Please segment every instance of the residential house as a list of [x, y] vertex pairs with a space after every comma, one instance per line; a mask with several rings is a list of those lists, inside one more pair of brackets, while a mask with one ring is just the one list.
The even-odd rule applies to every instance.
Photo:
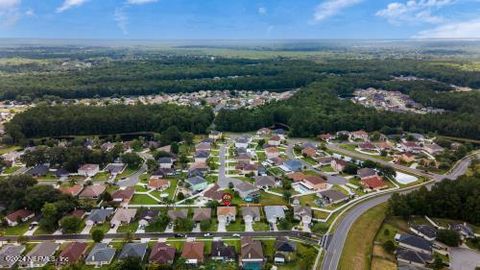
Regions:
[[162, 157], [158, 159], [159, 168], [163, 168], [165, 169], [172, 168], [173, 166], [174, 161], [173, 160], [171, 157]]
[[99, 165], [97, 164], [84, 164], [77, 171], [79, 175], [87, 177], [92, 177], [98, 173], [99, 171]]
[[363, 130], [359, 130], [350, 133], [350, 139], [355, 140], [361, 140], [366, 141], [370, 138], [369, 137], [368, 133]]
[[289, 241], [286, 237], [277, 237], [275, 244], [274, 264], [275, 263], [286, 263], [292, 261], [295, 257], [296, 249], [296, 245], [293, 241]]
[[222, 132], [218, 131], [214, 131], [212, 130], [209, 135], [209, 138], [215, 141], [221, 139], [223, 134]]
[[374, 169], [370, 168], [362, 168], [357, 170], [357, 176], [361, 179], [363, 179], [371, 177], [376, 176], [378, 175], [376, 171]]
[[259, 166], [257, 164], [251, 163], [239, 162], [235, 167], [236, 170], [240, 171], [240, 175], [241, 174], [247, 175], [246, 174], [258, 175], [258, 170]]
[[255, 133], [259, 136], [263, 136], [270, 135], [272, 131], [268, 128], [262, 128], [260, 129]]
[[239, 195], [243, 200], [248, 201], [252, 201], [255, 196], [258, 195], [255, 193], [259, 190], [253, 185], [249, 183], [243, 181], [235, 185], [234, 189], [239, 193]]
[[236, 255], [235, 248], [232, 246], [227, 246], [223, 241], [219, 240], [220, 241], [214, 241], [212, 242], [211, 253], [211, 259], [214, 260], [218, 260], [226, 262], [232, 262], [236, 260]]
[[245, 136], [243, 136], [235, 138], [235, 148], [243, 148], [247, 149], [249, 144], [250, 144], [251, 140], [249, 137]]
[[86, 214], [85, 210], [80, 209], [76, 209], [74, 210], [67, 215], [70, 216], [76, 217], [80, 219], [83, 219], [84, 218]]
[[86, 225], [93, 226], [91, 225], [99, 224], [103, 224], [113, 213], [113, 209], [111, 208], [102, 208], [98, 209], [93, 209], [89, 215], [86, 221]]
[[320, 166], [325, 166], [330, 165], [333, 159], [332, 157], [319, 157], [321, 158], [317, 158], [317, 161]]
[[200, 222], [204, 220], [210, 220], [211, 218], [211, 208], [195, 208], [194, 211], [193, 217], [193, 221], [198, 222]]
[[292, 172], [294, 173], [290, 173], [286, 175], [288, 179], [292, 180], [292, 181], [296, 182], [303, 181], [301, 180], [305, 179], [306, 175], [304, 173], [300, 172]]
[[187, 264], [200, 264], [204, 262], [204, 242], [185, 242], [183, 248], [181, 255], [181, 257], [185, 258]]
[[364, 142], [358, 145], [358, 148], [362, 151], [369, 151], [371, 152], [378, 151], [378, 150], [377, 146], [372, 143], [368, 141], [366, 142]]
[[318, 196], [322, 198], [326, 203], [327, 204], [335, 204], [340, 203], [349, 199], [349, 196], [337, 190], [331, 189], [330, 189], [318, 193]]
[[198, 151], [206, 151], [210, 152], [211, 150], [211, 143], [207, 142], [201, 142], [199, 143], [195, 146], [195, 150]]
[[68, 185], [69, 186], [62, 186], [59, 188], [60, 192], [61, 192], [64, 194], [70, 195], [74, 197], [78, 196], [83, 189], [83, 186], [79, 184], [76, 184], [72, 186]]
[[165, 243], [163, 243], [157, 242], [152, 248], [149, 259], [149, 263], [153, 263], [161, 265], [169, 265], [173, 264], [175, 258], [176, 250], [175, 248], [170, 246]]
[[122, 252], [121, 250], [119, 257], [119, 261], [120, 260], [132, 257], [137, 258], [141, 261], [143, 261], [147, 251], [147, 243], [128, 243], [123, 246]]
[[167, 214], [170, 219], [170, 220], [174, 221], [178, 219], [186, 219], [188, 214], [188, 210], [186, 209], [180, 209], [178, 210], [168, 210]]
[[85, 242], [72, 242], [67, 244], [67, 245], [62, 251], [59, 256], [63, 260], [60, 264], [75, 264], [81, 261], [85, 258], [88, 246], [89, 245]]
[[272, 134], [275, 135], [279, 136], [282, 139], [280, 140], [284, 140], [286, 139], [287, 131], [281, 128], [276, 129], [272, 130]]
[[422, 148], [418, 143], [411, 141], [405, 141], [400, 144], [399, 148], [405, 152], [420, 153], [418, 152], [422, 150]]
[[207, 173], [209, 169], [208, 165], [204, 162], [198, 162], [191, 164], [189, 170], [189, 177], [197, 176], [201, 176], [204, 177], [206, 173]]
[[123, 205], [128, 205], [131, 200], [132, 199], [135, 192], [135, 191], [134, 187], [126, 187], [128, 188], [116, 190], [112, 195], [112, 197], [114, 202], [119, 203]]
[[423, 269], [427, 264], [433, 263], [434, 259], [432, 255], [433, 254], [428, 254], [409, 249], [403, 248], [399, 248], [395, 251], [396, 257], [398, 262], [402, 262], [408, 264], [408, 265], [412, 265], [420, 267]]
[[17, 151], [13, 151], [6, 153], [2, 155], [4, 161], [6, 161], [10, 166], [14, 166], [17, 161], [19, 160], [22, 155], [22, 153]]
[[63, 168], [58, 168], [60, 169], [56, 169], [54, 173], [55, 173], [55, 176], [61, 180], [65, 180], [70, 174], [67, 170]]
[[200, 151], [196, 151], [195, 156], [194, 155], [195, 162], [206, 162], [210, 155], [210, 152], [201, 150]]
[[0, 268], [9, 269], [14, 269], [15, 264], [21, 259], [21, 256], [25, 250], [26, 249], [24, 245], [19, 245], [7, 244], [2, 247], [0, 251]]
[[104, 169], [104, 171], [108, 172], [110, 175], [115, 176], [120, 174], [125, 170], [126, 166], [126, 164], [118, 162], [119, 163], [111, 163], [107, 164], [107, 165]]
[[149, 209], [147, 210], [143, 210], [145, 211], [141, 212], [138, 218], [139, 218], [139, 226], [145, 227], [149, 225], [159, 214], [159, 210]]
[[273, 224], [280, 220], [285, 218], [285, 214], [284, 207], [286, 206], [275, 205], [277, 206], [264, 206], [265, 215], [268, 222]]
[[444, 150], [444, 148], [434, 143], [432, 144], [425, 144], [423, 147], [424, 150], [428, 153], [432, 155], [436, 155], [443, 152]]
[[264, 262], [265, 258], [263, 253], [263, 249], [260, 241], [254, 240], [250, 237], [241, 237], [241, 245], [240, 264], [242, 267], [242, 269], [262, 269]]
[[316, 148], [308, 147], [307, 147], [303, 149], [302, 150], [301, 152], [304, 157], [308, 157], [313, 158], [317, 156], [317, 152]]
[[332, 140], [333, 138], [334, 140], [334, 136], [329, 133], [325, 133], [327, 134], [320, 134], [318, 137], [322, 140], [328, 142]]
[[405, 152], [400, 155], [399, 160], [404, 162], [407, 163], [411, 163], [415, 161], [416, 157], [416, 155], [414, 153], [410, 152]]
[[231, 223], [231, 222], [235, 222], [236, 218], [236, 212], [237, 214], [236, 207], [232, 206], [220, 206], [218, 207], [217, 208], [217, 217], [219, 222], [223, 222], [227, 224], [227, 225]]
[[88, 265], [93, 265], [96, 267], [100, 267], [102, 266], [111, 264], [112, 261], [115, 255], [116, 251], [115, 249], [110, 247], [107, 244], [103, 243], [97, 243], [90, 252], [85, 260], [85, 264]]
[[117, 209], [117, 210], [112, 218], [110, 223], [113, 225], [118, 226], [125, 224], [129, 224], [134, 220], [136, 215], [137, 209], [133, 208], [125, 209], [127, 208], [119, 208], [121, 209]]
[[235, 158], [238, 163], [244, 163], [246, 164], [250, 163], [251, 160], [251, 156], [247, 153], [239, 153]]
[[219, 184], [214, 184], [213, 186], [204, 192], [203, 197], [204, 197], [210, 200], [220, 202], [223, 198], [223, 196], [224, 192], [219, 190], [221, 188], [217, 185]]
[[189, 187], [190, 191], [191, 189], [194, 193], [202, 191], [206, 188], [208, 187], [208, 182], [202, 177], [198, 176], [194, 176], [185, 180], [190, 186]]
[[242, 210], [242, 214], [244, 221], [251, 221], [255, 222], [260, 221], [260, 208], [258, 207], [242, 207], [241, 210]]
[[302, 162], [300, 160], [294, 159], [289, 160], [285, 161], [281, 167], [284, 171], [289, 172], [297, 172], [302, 170], [303, 166]]
[[331, 165], [332, 169], [333, 169], [338, 172], [342, 172], [346, 167], [348, 164], [345, 160], [339, 159], [334, 159], [331, 161]]
[[312, 175], [308, 175], [304, 177], [303, 182], [308, 189], [313, 190], [320, 191], [318, 190], [323, 190], [328, 188], [328, 184], [326, 179], [320, 176]]
[[302, 223], [307, 224], [307, 225], [311, 223], [312, 219], [312, 211], [310, 207], [308, 206], [295, 205], [293, 208], [294, 212], [294, 219], [302, 221]]
[[373, 176], [362, 179], [361, 182], [362, 186], [367, 189], [374, 190], [380, 190], [388, 187], [388, 186], [385, 182], [380, 176], [376, 175], [377, 176]]
[[44, 266], [49, 263], [52, 259], [57, 250], [59, 249], [60, 245], [54, 242], [49, 241], [45, 241], [36, 245], [31, 251], [27, 253], [25, 257], [27, 260], [20, 262], [19, 264], [21, 268], [40, 268]]
[[158, 169], [152, 173], [152, 177], [156, 177], [165, 178], [169, 176], [174, 176], [175, 174], [175, 170], [172, 168], [160, 168]]
[[267, 141], [268, 145], [275, 146], [279, 146], [281, 144], [281, 140], [282, 140], [280, 136], [278, 135], [274, 135]]
[[18, 210], [13, 212], [7, 215], [5, 218], [8, 224], [8, 226], [12, 226], [11, 227], [19, 225], [19, 223], [22, 223], [27, 221], [31, 219], [35, 216], [35, 213], [29, 210], [25, 209], [20, 209]]
[[158, 190], [164, 190], [170, 187], [170, 181], [168, 180], [153, 176], [151, 176], [148, 184], [148, 188]]
[[255, 186], [258, 188], [268, 189], [269, 188], [275, 187], [277, 183], [274, 177], [272, 176], [257, 176], [253, 178], [255, 179]]
[[414, 224], [409, 227], [410, 231], [411, 231], [417, 235], [429, 241], [434, 241], [436, 238], [437, 233], [437, 229], [435, 227], [428, 225], [420, 225]]
[[82, 199], [93, 199], [95, 200], [99, 198], [106, 190], [106, 186], [102, 184], [92, 184], [94, 185], [89, 185], [85, 187], [81, 193], [79, 194], [79, 198]]
[[419, 236], [408, 234], [395, 234], [395, 239], [400, 247], [416, 251], [417, 252], [428, 254], [432, 254], [433, 248], [433, 243]]
[[265, 152], [267, 159], [278, 158], [280, 155], [280, 151], [275, 147], [267, 147], [266, 149], [265, 147]]
[[48, 174], [49, 170], [49, 166], [48, 166], [44, 164], [39, 164], [29, 169], [25, 174], [30, 175], [34, 177], [42, 177]]
[[115, 146], [115, 144], [110, 142], [106, 142], [102, 144], [101, 147], [102, 151], [107, 152], [112, 151]]

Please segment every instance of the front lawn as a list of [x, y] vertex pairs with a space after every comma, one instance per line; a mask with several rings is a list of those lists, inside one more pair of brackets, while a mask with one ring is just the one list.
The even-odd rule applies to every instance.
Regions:
[[147, 192], [150, 190], [146, 188], [145, 189], [145, 185], [138, 185], [138, 184], [134, 186], [135, 188], [135, 192]]
[[117, 231], [117, 232], [122, 233], [126, 233], [128, 232], [133, 233], [137, 230], [138, 226], [138, 222], [132, 222], [132, 223], [120, 226]]
[[242, 219], [241, 217], [237, 217], [235, 222], [231, 223], [226, 227], [227, 231], [242, 231], [242, 233], [245, 229], [245, 225], [241, 223]]
[[158, 202], [149, 196], [144, 194], [135, 194], [132, 199], [130, 203], [130, 204], [137, 205], [151, 205], [158, 204]]
[[266, 222], [262, 221], [258, 221], [254, 223], [253, 226], [254, 231], [269, 231], [270, 229], [269, 225]]
[[96, 174], [93, 178], [94, 181], [107, 181], [110, 175], [108, 172], [100, 172]]
[[312, 194], [308, 195], [302, 196], [294, 198], [298, 199], [301, 205], [316, 206], [316, 204], [315, 202], [318, 198], [316, 194]]
[[28, 231], [30, 223], [28, 221], [27, 223], [23, 223], [13, 227], [6, 227], [1, 229], [2, 232], [6, 235], [22, 235]]
[[127, 166], [124, 171], [120, 174], [118, 176], [119, 179], [126, 177], [127, 177], [133, 174], [137, 171], [138, 171], [140, 167], [132, 168]]
[[15, 172], [22, 167], [18, 166], [11, 166], [13, 167], [8, 167], [5, 169], [4, 169], [3, 173], [6, 174], [11, 174]]

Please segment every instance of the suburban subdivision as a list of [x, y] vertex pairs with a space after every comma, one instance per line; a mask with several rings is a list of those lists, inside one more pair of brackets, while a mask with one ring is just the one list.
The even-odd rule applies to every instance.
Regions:
[[182, 269], [309, 270], [360, 269], [480, 269], [480, 109], [480, 81], [478, 63], [444, 50], [445, 44], [465, 49], [473, 55], [480, 44], [439, 41], [428, 50], [421, 44], [411, 43], [425, 59], [411, 57], [410, 47], [402, 47], [394, 58], [384, 47], [365, 50], [353, 45], [325, 49], [322, 45], [311, 51], [299, 46], [294, 53], [286, 47], [273, 47], [260, 53], [257, 47], [211, 48], [203, 44], [154, 48], [91, 46], [7, 46], [4, 53], [0, 48], [0, 269]]

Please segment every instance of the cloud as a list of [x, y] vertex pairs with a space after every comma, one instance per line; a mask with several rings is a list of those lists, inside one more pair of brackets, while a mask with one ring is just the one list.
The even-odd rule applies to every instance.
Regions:
[[125, 5], [124, 7], [120, 7], [115, 9], [114, 16], [114, 20], [116, 21], [117, 25], [122, 31], [124, 35], [127, 35], [128, 33], [127, 27], [128, 25], [128, 17], [125, 12]]
[[157, 2], [157, 0], [127, 0], [127, 4], [135, 5], [139, 5], [151, 3]]
[[343, 10], [344, 9], [348, 8], [357, 4], [363, 1], [364, 0], [327, 0], [315, 7], [314, 17], [314, 21], [318, 22], [324, 20], [337, 14]]
[[0, 0], [0, 25], [4, 27], [8, 27], [13, 25], [20, 19], [21, 15], [19, 9], [21, 2], [21, 0]]
[[438, 26], [432, 29], [425, 30], [420, 32], [412, 38], [448, 38], [452, 39], [475, 38], [480, 38], [480, 19], [474, 19], [472, 20], [446, 23]]
[[258, 10], [258, 14], [262, 15], [266, 15], [267, 13], [267, 9], [264, 7], [259, 7]]
[[387, 19], [390, 23], [394, 24], [411, 23], [423, 23], [438, 24], [445, 21], [444, 17], [433, 15], [434, 12], [446, 6], [454, 4], [457, 0], [409, 0], [404, 3], [397, 2], [393, 2], [387, 5], [386, 9], [379, 10], [375, 15]]
[[34, 17], [36, 15], [34, 10], [32, 8], [28, 8], [25, 12], [25, 16], [30, 17]]
[[64, 0], [63, 4], [59, 7], [56, 10], [57, 13], [60, 13], [72, 8], [81, 6], [82, 5], [88, 1], [89, 0]]

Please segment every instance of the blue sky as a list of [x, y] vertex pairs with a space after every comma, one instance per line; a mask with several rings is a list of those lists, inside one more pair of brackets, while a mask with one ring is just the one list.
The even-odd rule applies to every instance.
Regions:
[[262, 0], [95, 0], [0, 0], [0, 37], [26, 38], [125, 39], [292, 39], [297, 38], [320, 39], [335, 39], [339, 38], [354, 39], [453, 38], [480, 38], [480, 0]]

